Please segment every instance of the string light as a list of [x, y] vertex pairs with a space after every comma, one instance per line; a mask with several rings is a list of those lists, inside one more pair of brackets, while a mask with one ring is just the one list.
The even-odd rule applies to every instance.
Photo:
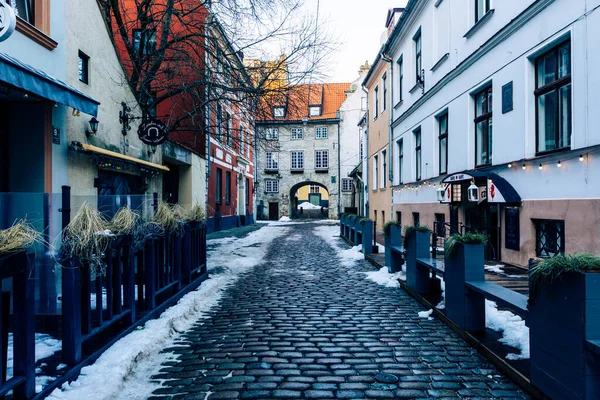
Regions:
[[508, 168], [512, 168], [512, 163], [509, 163], [508, 166]]
[[560, 168], [561, 167], [561, 163], [560, 159], [557, 163], [557, 167]]
[[583, 154], [579, 156], [579, 161], [582, 162], [584, 161], [584, 155]]
[[540, 163], [538, 168], [540, 169], [538, 170], [542, 170], [543, 168], [542, 164]]
[[525, 162], [522, 166], [522, 169], [525, 170], [526, 170], [526, 166]]

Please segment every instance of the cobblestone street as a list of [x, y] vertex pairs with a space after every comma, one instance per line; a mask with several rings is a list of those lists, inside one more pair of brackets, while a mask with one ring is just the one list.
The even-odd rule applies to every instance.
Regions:
[[[438, 319], [419, 318], [417, 313], [424, 308], [401, 289], [384, 287], [365, 279], [364, 272], [374, 270], [366, 261], [358, 261], [352, 268], [342, 267], [337, 260], [336, 251], [313, 232], [317, 224], [303, 223], [290, 226], [288, 234], [275, 240], [269, 248], [264, 262], [246, 274], [226, 291], [219, 304], [180, 339], [177, 347], [168, 349], [178, 355], [178, 361], [168, 361], [154, 379], [165, 380], [162, 387], [154, 392], [154, 399], [311, 398], [315, 399], [340, 398], [528, 398], [525, 394]], [[400, 381], [390, 384], [376, 382], [375, 375], [382, 372], [396, 375]]]

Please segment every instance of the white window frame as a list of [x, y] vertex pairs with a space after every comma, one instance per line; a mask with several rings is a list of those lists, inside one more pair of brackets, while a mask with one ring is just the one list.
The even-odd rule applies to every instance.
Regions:
[[329, 169], [329, 163], [328, 150], [315, 150], [315, 169], [318, 170], [322, 170]]
[[316, 130], [316, 139], [327, 139], [328, 137], [328, 128], [326, 127], [317, 127]]
[[309, 115], [310, 117], [317, 116], [321, 116], [322, 114], [322, 107], [320, 106], [309, 106]]
[[342, 178], [342, 192], [352, 192], [353, 186], [353, 180], [350, 178]]
[[285, 107], [273, 107], [273, 117], [276, 118], [285, 118]]
[[[290, 169], [293, 170], [303, 170], [304, 168], [304, 152], [302, 151], [291, 151], [290, 156]], [[296, 166], [294, 166], [294, 161], [296, 164]]]
[[277, 127], [273, 127], [271, 128], [267, 128], [266, 133], [266, 139], [269, 140], [278, 140], [279, 134], [279, 130]]
[[266, 169], [269, 170], [278, 170], [278, 153], [276, 152], [266, 152]]
[[265, 189], [266, 193], [279, 193], [279, 180], [278, 180], [269, 179], [265, 180]]
[[373, 158], [373, 186], [372, 190], [377, 190], [379, 186], [379, 167], [378, 162], [379, 164], [379, 158], [376, 154]]
[[310, 185], [309, 189], [309, 193], [314, 194], [320, 193], [321, 187], [317, 185]]
[[303, 138], [303, 128], [301, 127], [293, 127], [295, 128], [291, 128], [291, 140], [302, 140]]

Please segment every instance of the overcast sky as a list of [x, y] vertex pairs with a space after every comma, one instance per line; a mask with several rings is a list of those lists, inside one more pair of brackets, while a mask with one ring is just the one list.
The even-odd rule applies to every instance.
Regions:
[[[327, 22], [326, 28], [342, 42], [337, 53], [331, 55], [332, 67], [327, 82], [350, 82], [358, 78], [358, 68], [367, 60], [372, 63], [381, 45], [380, 38], [385, 29], [385, 20], [389, 8], [405, 6], [407, 0], [320, 0], [320, 12], [319, 19]], [[317, 6], [317, 0], [306, 0], [304, 7], [311, 13], [316, 12]]]

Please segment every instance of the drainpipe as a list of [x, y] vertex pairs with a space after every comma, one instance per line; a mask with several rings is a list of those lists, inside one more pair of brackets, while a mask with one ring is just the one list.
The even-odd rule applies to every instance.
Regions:
[[337, 123], [338, 153], [338, 180], [337, 185], [338, 183], [338, 197], [337, 201], [338, 217], [339, 218], [341, 214], [341, 179], [342, 181], [341, 174], [341, 140], [340, 125], [341, 113], [338, 109], [337, 113], [337, 117], [338, 121]]
[[369, 152], [368, 141], [369, 105], [369, 96], [368, 89], [367, 91], [363, 85], [361, 88], [366, 95], [366, 125], [365, 123], [366, 130], [364, 131], [365, 139], [365, 147], [364, 152], [366, 152], [366, 156], [363, 169], [365, 178], [363, 188], [363, 208], [364, 216], [368, 218], [369, 216], [369, 209], [367, 205], [369, 201], [368, 183], [369, 171]]
[[[206, 68], [207, 80], [207, 84], [205, 88], [206, 112], [205, 122], [206, 136], [206, 163], [205, 186], [205, 211], [206, 217], [208, 220], [209, 210], [209, 198], [208, 194], [209, 190], [209, 180], [211, 173], [210, 157], [211, 158], [210, 152], [211, 148], [210, 143], [210, 92], [211, 88], [210, 81], [211, 74], [210, 61], [210, 52], [205, 52], [206, 64], [209, 68]], [[205, 48], [209, 49], [210, 41], [210, 26], [211, 18], [209, 15], [208, 20], [208, 28], [206, 29]]]
[[393, 147], [392, 143], [393, 135], [393, 130], [392, 126], [393, 120], [393, 101], [394, 75], [393, 60], [387, 55], [382, 51], [381, 55], [383, 60], [389, 64], [390, 78], [390, 90], [389, 88], [390, 96], [389, 114], [388, 143], [388, 175], [390, 183], [391, 205], [390, 214], [390, 218], [393, 219], [393, 188], [392, 190], [393, 182]]

